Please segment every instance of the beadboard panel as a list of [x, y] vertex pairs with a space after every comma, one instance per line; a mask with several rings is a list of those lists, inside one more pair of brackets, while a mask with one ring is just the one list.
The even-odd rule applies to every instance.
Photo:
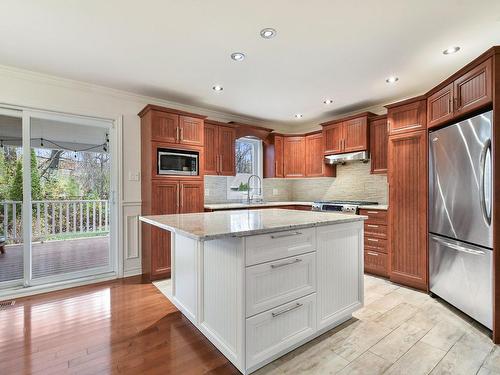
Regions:
[[192, 322], [196, 325], [198, 313], [198, 298], [199, 250], [200, 243], [196, 240], [171, 233], [172, 253], [173, 253], [172, 262], [172, 270], [175, 270], [173, 277], [172, 292], [175, 303]]
[[243, 359], [244, 317], [244, 267], [244, 238], [231, 238], [203, 242], [203, 248], [200, 254], [202, 267], [201, 285], [199, 326], [202, 331], [222, 353], [230, 359], [241, 371], [244, 367]]
[[316, 287], [316, 257], [314, 252], [306, 254], [253, 266], [246, 268], [246, 316], [248, 317], [280, 305], [296, 298], [302, 297], [315, 291]]
[[[321, 329], [344, 317], [347, 312], [361, 307], [363, 300], [363, 282], [361, 276], [363, 272], [363, 223], [351, 223], [316, 228], [317, 232], [317, 272], [318, 276], [317, 299], [318, 329]], [[354, 268], [358, 272], [351, 272]]]

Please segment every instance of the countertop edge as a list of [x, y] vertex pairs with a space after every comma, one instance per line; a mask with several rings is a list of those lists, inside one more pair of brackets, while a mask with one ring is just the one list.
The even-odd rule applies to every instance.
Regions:
[[317, 227], [361, 221], [367, 220], [368, 216], [358, 215], [346, 215], [346, 218], [332, 220], [330, 221], [301, 224], [295, 224], [277, 227], [243, 231], [239, 232], [219, 233], [209, 235], [199, 236], [190, 232], [155, 221], [139, 215], [139, 220], [143, 222], [157, 227], [169, 231], [186, 236], [186, 237], [200, 241], [205, 241], [214, 240], [222, 238], [236, 238], [271, 233], [297, 229], [301, 229], [313, 227]]

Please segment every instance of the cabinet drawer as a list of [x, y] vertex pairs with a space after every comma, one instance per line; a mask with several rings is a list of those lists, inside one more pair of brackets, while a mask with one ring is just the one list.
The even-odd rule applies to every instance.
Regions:
[[365, 247], [365, 250], [375, 250], [380, 252], [387, 253], [387, 240], [385, 239], [377, 238], [365, 237], [364, 243]]
[[360, 211], [360, 215], [363, 215], [368, 216], [368, 219], [364, 222], [369, 224], [372, 223], [387, 224], [387, 211], [385, 210], [377, 210], [361, 209]]
[[306, 253], [308, 252], [315, 251], [315, 232], [314, 228], [306, 228], [304, 229], [292, 230], [247, 237], [246, 240], [246, 265], [248, 266]]
[[273, 355], [278, 353], [284, 350], [315, 333], [316, 329], [316, 294], [312, 294], [294, 301], [257, 315], [246, 320], [246, 368], [251, 367]]
[[246, 270], [246, 316], [248, 317], [311, 293], [315, 291], [316, 277], [316, 252], [306, 254], [248, 267]]
[[388, 276], [387, 254], [380, 253], [375, 251], [370, 251], [366, 250], [364, 254], [365, 254], [364, 262], [365, 272], [379, 275], [384, 276]]
[[382, 224], [365, 223], [364, 226], [365, 237], [373, 237], [386, 239], [387, 237], [387, 226]]

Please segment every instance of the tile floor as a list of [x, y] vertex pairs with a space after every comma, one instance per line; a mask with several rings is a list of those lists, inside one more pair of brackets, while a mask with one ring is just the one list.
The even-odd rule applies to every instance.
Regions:
[[[423, 374], [458, 374], [500, 375], [500, 346], [493, 345], [487, 330], [439, 299], [434, 299], [423, 293], [397, 285], [380, 278], [365, 276], [365, 307], [355, 313], [353, 318], [335, 329], [326, 333], [307, 344], [278, 359], [255, 373], [259, 375], [298, 374], [338, 374], [345, 375], [361, 374], [365, 375], [392, 374], [416, 375]], [[154, 283], [168, 297], [170, 293], [170, 280]]]

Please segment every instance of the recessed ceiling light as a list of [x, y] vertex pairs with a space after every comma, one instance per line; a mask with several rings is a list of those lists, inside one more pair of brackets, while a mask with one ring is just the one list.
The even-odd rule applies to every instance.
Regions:
[[396, 83], [399, 79], [399, 78], [395, 76], [391, 76], [386, 79], [386, 83], [391, 84], [392, 84]]
[[323, 103], [329, 105], [327, 104], [332, 104], [333, 102], [333, 100], [331, 99], [325, 99], [323, 102]]
[[260, 31], [260, 33], [261, 37], [266, 39], [270, 39], [276, 36], [277, 32], [275, 29], [271, 28], [265, 28]]
[[245, 59], [245, 54], [241, 52], [235, 52], [231, 54], [231, 59], [233, 59], [235, 61], [241, 61]]
[[303, 115], [301, 114], [295, 114], [295, 118], [299, 119], [303, 117]]
[[223, 87], [219, 85], [216, 85], [212, 87], [213, 90], [219, 92], [223, 90]]
[[461, 49], [460, 48], [459, 46], [453, 46], [448, 48], [443, 51], [443, 54], [447, 55], [456, 53], [457, 52]]

